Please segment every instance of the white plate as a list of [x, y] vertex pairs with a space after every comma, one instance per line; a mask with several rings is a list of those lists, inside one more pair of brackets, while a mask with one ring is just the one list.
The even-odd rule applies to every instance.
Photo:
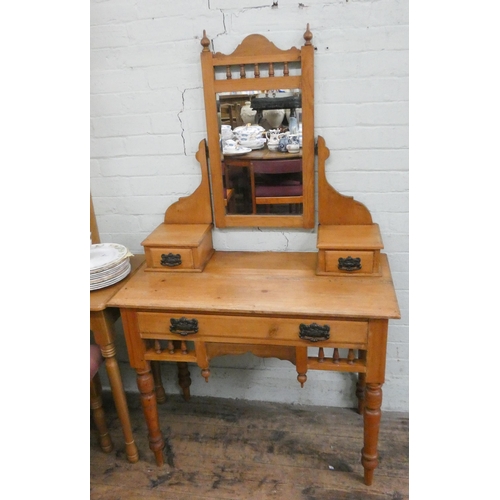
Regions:
[[126, 268], [130, 259], [127, 255], [126, 257], [113, 264], [112, 266], [108, 266], [103, 269], [98, 269], [95, 271], [90, 271], [90, 278], [96, 278], [99, 276], [105, 276], [106, 274], [113, 273]]
[[251, 152], [252, 150], [251, 148], [247, 148], [241, 147], [236, 149], [232, 151], [223, 150], [223, 155], [226, 156], [233, 156], [245, 154]]
[[129, 266], [119, 275], [111, 279], [97, 283], [91, 283], [90, 286], [90, 291], [101, 289], [112, 285], [117, 283], [122, 280], [130, 274], [131, 269], [131, 265], [129, 263]]
[[249, 148], [253, 150], [260, 149], [262, 149], [265, 145], [265, 141], [257, 143], [255, 143], [249, 142], [244, 144], [242, 143], [241, 142], [241, 147]]
[[117, 264], [129, 255], [128, 249], [122, 245], [111, 243], [103, 243], [101, 244], [95, 244], [90, 246], [90, 270], [94, 272], [104, 270]]
[[114, 278], [122, 274], [131, 265], [128, 258], [123, 261], [123, 265], [121, 264], [118, 266], [111, 268], [107, 272], [95, 274], [90, 274], [90, 280], [91, 284], [109, 280]]

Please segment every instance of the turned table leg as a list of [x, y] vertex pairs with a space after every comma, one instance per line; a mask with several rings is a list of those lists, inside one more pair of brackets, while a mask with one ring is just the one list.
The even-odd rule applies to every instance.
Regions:
[[140, 392], [142, 405], [149, 434], [149, 445], [155, 456], [156, 463], [159, 467], [164, 464], [163, 451], [165, 445], [163, 437], [160, 429], [159, 420], [155, 390], [154, 380], [148, 362], [148, 366], [145, 370], [137, 369], [137, 384]]
[[[358, 400], [358, 413], [363, 416], [364, 410], [365, 399], [366, 379], [366, 373], [358, 373], [358, 378], [356, 386], [356, 396]], [[358, 359], [362, 361], [366, 362], [366, 356], [367, 354], [365, 350], [360, 350], [358, 355]]]
[[378, 464], [378, 454], [377, 447], [381, 415], [382, 393], [382, 384], [367, 384], [365, 393], [364, 416], [364, 446], [362, 452], [362, 464], [364, 468], [364, 481], [366, 485], [371, 485], [373, 480], [374, 470]]
[[183, 393], [183, 397], [185, 401], [189, 401], [190, 397], [190, 390], [191, 380], [187, 362], [178, 362], [178, 376], [179, 384], [182, 389]]
[[366, 378], [366, 375], [363, 373], [358, 373], [358, 380], [356, 386], [356, 396], [358, 400], [358, 413], [363, 416], [364, 412], [365, 402]]
[[165, 403], [167, 399], [165, 390], [163, 386], [161, 371], [161, 361], [151, 361], [151, 367], [153, 375], [155, 386], [155, 390], [157, 402], [159, 404]]
[[105, 414], [102, 405], [102, 388], [98, 372], [90, 382], [90, 404], [94, 421], [98, 430], [100, 447], [104, 452], [108, 453], [113, 450], [113, 446], [106, 422]]
[[121, 423], [125, 440], [125, 451], [128, 460], [133, 463], [137, 462], [139, 458], [138, 450], [133, 437], [132, 430], [128, 408], [124, 390], [116, 357], [116, 350], [113, 342], [105, 346], [100, 346], [102, 354], [105, 359], [105, 365], [118, 416]]

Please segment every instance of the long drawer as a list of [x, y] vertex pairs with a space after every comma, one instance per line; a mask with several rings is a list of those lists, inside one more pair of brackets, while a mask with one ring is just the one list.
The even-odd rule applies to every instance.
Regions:
[[282, 345], [308, 345], [322, 347], [330, 346], [364, 348], [367, 342], [368, 326], [367, 321], [349, 320], [318, 320], [312, 317], [296, 318], [219, 315], [189, 315], [152, 312], [138, 312], [137, 317], [140, 334], [144, 338], [199, 340], [205, 341], [235, 343], [243, 343], [251, 341], [255, 343]]

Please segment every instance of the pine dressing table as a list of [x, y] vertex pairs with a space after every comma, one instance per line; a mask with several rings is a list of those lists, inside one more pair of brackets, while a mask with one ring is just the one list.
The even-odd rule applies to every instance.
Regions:
[[[231, 55], [210, 52], [208, 39], [204, 35], [202, 58], [208, 138], [208, 143], [201, 141], [196, 156], [202, 171], [201, 184], [191, 196], [181, 199], [166, 210], [164, 221], [144, 242], [146, 261], [109, 302], [109, 306], [120, 308], [131, 367], [135, 368], [152, 451], [158, 465], [163, 464], [164, 441], [159, 423], [151, 363], [157, 361], [197, 364], [207, 383], [210, 378], [210, 361], [217, 356], [250, 352], [258, 356], [287, 360], [295, 365], [299, 385], [305, 386], [309, 370], [341, 371], [358, 374], [357, 392], [358, 408], [364, 420], [364, 444], [361, 454], [365, 483], [371, 485], [378, 458], [377, 449], [385, 368], [388, 321], [400, 317], [387, 257], [380, 251], [383, 247], [379, 229], [365, 206], [337, 192], [326, 180], [325, 163], [330, 153], [321, 136], [315, 145], [313, 125], [313, 48], [308, 25], [302, 49], [279, 50], [261, 35], [249, 35]], [[304, 203], [300, 214], [236, 215], [226, 212], [223, 201], [223, 183], [215, 95], [231, 88], [247, 91], [258, 87], [299, 89], [302, 97]], [[212, 226], [309, 227], [314, 227], [314, 165], [315, 151], [318, 159], [318, 253], [214, 251], [212, 244]], [[215, 66], [223, 66], [230, 77], [235, 64], [240, 70], [240, 79], [216, 79]], [[268, 81], [258, 84], [246, 74], [249, 64], [256, 76]], [[300, 75], [291, 75], [287, 68], [298, 62]], [[264, 64], [269, 64], [269, 75], [265, 77], [258, 70]], [[276, 67], [285, 67], [281, 76], [275, 74]], [[182, 389], [189, 391], [189, 382]]]

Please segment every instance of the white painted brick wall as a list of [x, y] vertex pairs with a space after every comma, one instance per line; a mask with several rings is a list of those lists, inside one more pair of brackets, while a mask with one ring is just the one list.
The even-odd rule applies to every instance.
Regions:
[[[189, 195], [200, 183], [200, 171], [194, 156], [200, 141], [206, 136], [200, 62], [201, 40], [204, 28], [217, 51], [231, 53], [248, 33], [264, 34], [279, 47], [301, 46], [306, 23], [310, 23], [315, 48], [315, 133], [324, 137], [331, 153], [327, 163], [327, 178], [341, 193], [355, 197], [369, 208], [375, 222], [380, 224], [400, 304], [402, 319], [390, 323], [386, 381], [383, 407], [387, 410], [408, 411], [409, 318], [408, 165], [408, 0], [314, 0], [303, 2], [280, 0], [275, 8], [272, 0], [192, 0], [188, 2], [123, 0], [91, 1], [90, 185], [102, 241], [122, 243], [136, 253], [142, 252], [141, 242], [163, 219], [165, 210], [181, 196]], [[305, 387], [300, 389], [294, 368], [290, 363], [247, 356], [218, 358], [213, 364], [210, 382], [205, 384], [196, 366], [191, 367], [192, 394], [313, 404], [347, 406], [354, 404], [354, 380], [352, 375], [310, 371]], [[214, 245], [220, 249], [294, 251], [316, 251], [314, 230], [215, 230]], [[126, 347], [118, 324], [118, 358], [127, 389], [136, 390], [134, 372], [128, 367]], [[163, 365], [167, 392], [177, 392], [175, 366]]]

